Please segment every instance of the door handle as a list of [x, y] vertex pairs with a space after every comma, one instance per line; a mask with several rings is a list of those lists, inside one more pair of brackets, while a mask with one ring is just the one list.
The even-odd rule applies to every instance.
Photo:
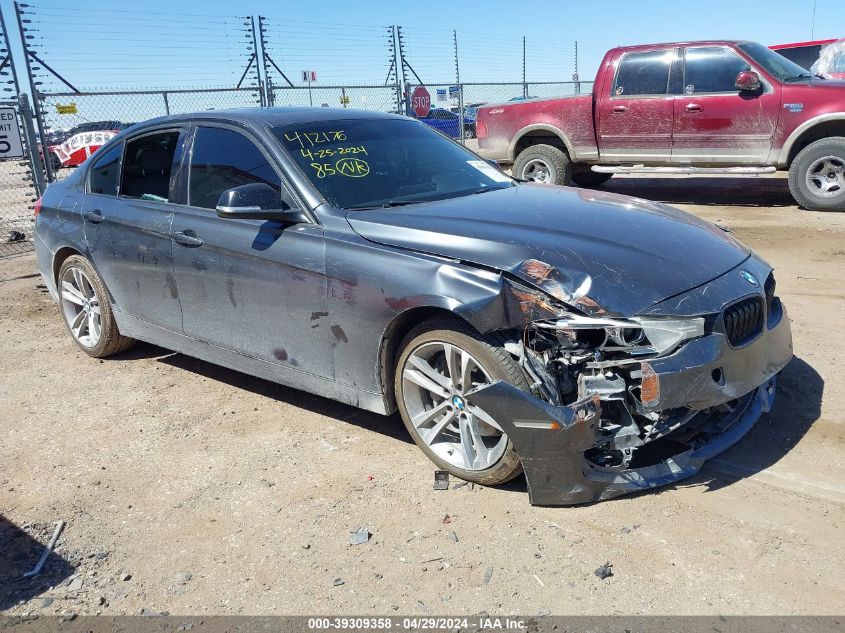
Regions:
[[625, 113], [629, 110], [628, 106], [622, 105], [617, 105], [612, 108], [612, 112], [615, 113]]
[[103, 222], [105, 218], [104, 217], [99, 209], [95, 209], [95, 210], [83, 213], [83, 217], [85, 220], [95, 224]]
[[171, 239], [178, 244], [189, 247], [197, 247], [203, 245], [203, 240], [195, 235], [194, 231], [189, 230], [172, 233]]
[[699, 104], [695, 103], [690, 103], [685, 106], [685, 111], [688, 112], [692, 113], [699, 112], [703, 110], [703, 106]]

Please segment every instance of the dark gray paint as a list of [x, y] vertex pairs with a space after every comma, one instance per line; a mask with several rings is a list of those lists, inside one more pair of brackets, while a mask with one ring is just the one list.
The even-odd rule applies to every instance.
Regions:
[[[111, 141], [112, 145], [145, 131], [183, 126], [186, 140], [194, 123], [236, 127], [264, 148], [286, 179], [292, 200], [311, 216], [313, 222], [289, 226], [254, 220], [225, 220], [208, 211], [169, 203], [129, 201], [84, 193], [87, 164], [47, 191], [36, 227], [36, 247], [40, 269], [53, 296], [57, 297], [53, 265], [57, 252], [69, 248], [90, 258], [111, 291], [117, 323], [124, 334], [248, 373], [381, 413], [393, 411], [390, 354], [400, 342], [390, 335], [399, 320], [414, 324], [423, 310], [442, 309], [460, 316], [481, 332], [521, 328], [533, 317], [516, 309], [511, 290], [513, 280], [542, 292], [541, 284], [522, 269], [525, 260], [538, 260], [555, 267], [555, 282], [564, 294], [580, 289], [587, 300], [575, 308], [591, 314], [717, 314], [729, 302], [753, 292], [737, 273], [741, 264], [763, 281], [772, 269], [715, 226], [673, 208], [621, 196], [548, 186], [526, 185], [485, 194], [391, 210], [347, 212], [329, 207], [268, 133], [271, 126], [335, 118], [380, 118], [394, 115], [305, 108], [213, 112], [171, 117], [136, 126]], [[530, 465], [536, 444], [517, 442], [533, 490], [540, 481], [561, 482], [548, 471], [560, 466], [553, 458], [537, 469]], [[519, 395], [496, 392], [503, 416], [516, 406], [545, 410], [558, 420], [563, 414], [527, 394]], [[781, 368], [791, 354], [787, 324], [772, 361], [746, 379], [762, 381]], [[187, 150], [173, 171], [173, 200], [185, 202]], [[677, 391], [687, 403], [702, 400], [695, 378], [675, 378]], [[570, 503], [612, 495], [598, 489], [592, 495], [558, 496], [557, 502]], [[94, 225], [82, 212], [101, 210], [104, 220]], [[746, 356], [755, 361], [763, 342], [757, 341]], [[683, 363], [719, 360], [683, 356]]]

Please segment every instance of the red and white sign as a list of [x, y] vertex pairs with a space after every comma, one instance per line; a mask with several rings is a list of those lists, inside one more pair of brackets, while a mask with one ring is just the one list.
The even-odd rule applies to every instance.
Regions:
[[431, 102], [430, 94], [425, 87], [419, 86], [414, 89], [411, 98], [411, 105], [416, 116], [420, 118], [424, 118], [429, 114]]
[[61, 144], [50, 147], [50, 150], [56, 154], [61, 162], [63, 166], [75, 166], [81, 164], [83, 161], [118, 133], [114, 131], [105, 130], [101, 131], [87, 132], [74, 135]]
[[302, 81], [309, 83], [317, 81], [317, 75], [316, 71], [312, 70], [302, 70]]

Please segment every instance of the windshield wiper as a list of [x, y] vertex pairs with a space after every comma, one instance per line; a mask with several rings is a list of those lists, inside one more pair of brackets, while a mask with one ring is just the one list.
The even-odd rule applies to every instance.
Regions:
[[812, 79], [818, 76], [811, 73], [799, 73], [801, 74], [791, 76], [784, 79], [784, 82], [792, 82], [797, 81], [803, 79]]
[[400, 200], [391, 200], [376, 204], [354, 205], [345, 208], [349, 210], [362, 210], [382, 208], [389, 208], [417, 204], [424, 201], [412, 200], [414, 201]]

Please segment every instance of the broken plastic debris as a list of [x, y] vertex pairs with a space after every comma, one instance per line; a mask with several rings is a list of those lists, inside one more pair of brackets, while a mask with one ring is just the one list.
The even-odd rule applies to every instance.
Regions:
[[613, 565], [607, 562], [595, 570], [594, 574], [600, 579], [605, 579], [614, 575], [612, 569]]
[[435, 470], [435, 478], [433, 488], [435, 490], [449, 490], [449, 472], [442, 470]]

